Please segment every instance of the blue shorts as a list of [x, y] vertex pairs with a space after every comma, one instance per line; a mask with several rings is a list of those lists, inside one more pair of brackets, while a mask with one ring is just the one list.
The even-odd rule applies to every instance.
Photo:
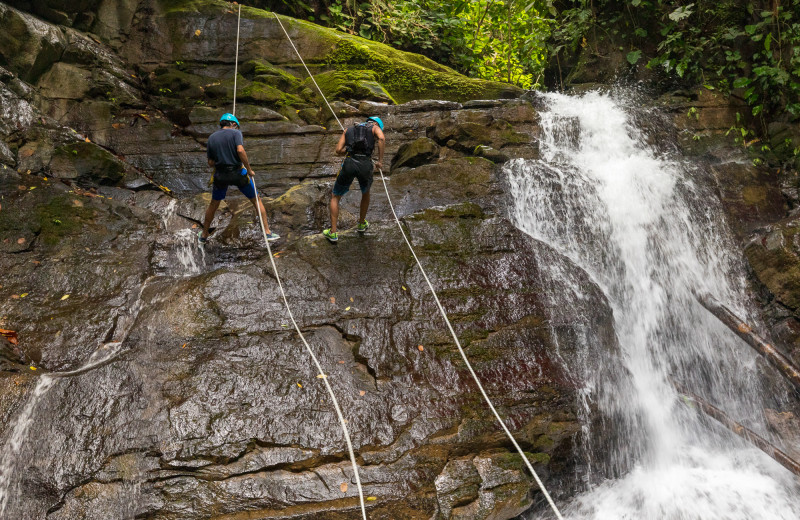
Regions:
[[[253, 183], [249, 176], [246, 176], [246, 182], [240, 182], [235, 184], [246, 198], [251, 199], [256, 198], [256, 191]], [[212, 193], [212, 200], [220, 201], [225, 199], [228, 188], [232, 183], [219, 183], [215, 181], [213, 184]]]

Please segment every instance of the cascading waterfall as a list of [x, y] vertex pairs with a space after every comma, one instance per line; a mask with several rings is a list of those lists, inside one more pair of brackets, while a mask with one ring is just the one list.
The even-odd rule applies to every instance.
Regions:
[[180, 276], [190, 276], [202, 273], [205, 267], [206, 256], [205, 250], [199, 243], [197, 237], [197, 230], [185, 227], [187, 222], [177, 214], [177, 201], [173, 198], [164, 210], [162, 217], [163, 228], [170, 234], [162, 238], [167, 242], [170, 259], [168, 265], [176, 267], [165, 274]]
[[[588, 489], [567, 507], [569, 519], [721, 520], [800, 519], [800, 487], [789, 473], [772, 460], [681, 403], [672, 381], [682, 383], [765, 437], [770, 437], [762, 412], [769, 399], [759, 386], [754, 354], [694, 301], [693, 290], [713, 294], [743, 316], [748, 316], [743, 267], [727, 233], [720, 206], [707, 173], [669, 152], [654, 149], [635, 126], [623, 99], [592, 92], [579, 98], [553, 94], [543, 95], [541, 160], [514, 160], [506, 166], [513, 202], [511, 216], [517, 226], [583, 268], [607, 296], [614, 315], [614, 325], [628, 378], [597, 379], [592, 373], [614, 373], [620, 367], [569, 367], [583, 373], [587, 386], [582, 393], [588, 417], [592, 402], [613, 420], [618, 439], [607, 444], [608, 454], [589, 453]], [[581, 288], [545, 267], [542, 275], [550, 281], [553, 313], [568, 300], [559, 300], [559, 292], [566, 289], [579, 293]], [[595, 356], [596, 362], [618, 362], [619, 358]], [[592, 349], [591, 338], [586, 337], [584, 349]]]

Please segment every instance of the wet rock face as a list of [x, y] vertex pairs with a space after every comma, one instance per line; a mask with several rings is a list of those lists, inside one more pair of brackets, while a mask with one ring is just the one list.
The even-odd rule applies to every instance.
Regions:
[[[153, 518], [207, 517], [248, 511], [277, 518], [357, 518], [355, 486], [331, 403], [297, 336], [290, 329], [267, 257], [262, 253], [251, 261], [213, 268], [226, 253], [226, 244], [217, 242], [208, 247], [204, 272], [197, 276], [138, 279], [142, 303], [119, 358], [90, 372], [59, 381], [39, 404], [21, 454], [25, 471], [18, 475], [21, 495], [12, 501], [12, 510], [31, 517], [84, 518], [85, 511], [103, 511], [109, 517], [147, 516]], [[278, 264], [292, 306], [343, 407], [359, 458], [366, 495], [379, 497], [370, 507], [370, 518], [511, 518], [532, 505], [537, 492], [476, 392], [393, 222], [377, 218], [365, 237], [346, 231], [335, 247], [316, 234], [278, 247]], [[406, 228], [483, 382], [537, 468], [549, 482], [573, 479], [572, 447], [577, 431], [575, 384], [560, 361], [556, 361], [540, 297], [534, 249], [544, 247], [476, 204], [456, 204], [406, 215]], [[38, 305], [4, 304], [3, 313], [16, 323], [26, 313], [36, 330], [59, 299], [40, 294]], [[76, 368], [78, 358], [66, 365], [60, 346], [32, 338], [33, 330], [22, 330], [23, 344], [41, 343], [44, 368]], [[601, 335], [611, 336], [611, 314], [596, 290], [596, 323]], [[31, 375], [19, 376], [18, 404], [35, 381]], [[51, 253], [50, 262], [82, 257], [80, 250]], [[124, 275], [142, 277], [147, 264], [124, 266]], [[111, 308], [100, 300], [86, 306], [97, 315]], [[93, 320], [62, 308], [63, 314], [78, 322]], [[561, 345], [560, 356], [575, 361], [569, 345]], [[144, 247], [152, 243], [141, 235], [127, 239]], [[69, 300], [80, 301], [86, 289], [74, 289]], [[132, 298], [138, 291], [132, 287], [118, 290]], [[463, 463], [470, 472], [453, 471]], [[48, 251], [36, 246], [31, 255]]]
[[[208, 75], [232, 73], [218, 64], [218, 51], [230, 42], [206, 36], [182, 44], [198, 59], [189, 65], [166, 44], [151, 54], [154, 78], [132, 67], [148, 47], [139, 39], [123, 50], [120, 40], [144, 32], [163, 44], [186, 8], [192, 21], [230, 25], [203, 12], [204, 2], [81, 3], [38, 1], [33, 12], [67, 30], [0, 3], [0, 15], [13, 21], [16, 55], [0, 73], [0, 259], [3, 271], [0, 328], [17, 331], [19, 344], [0, 343], [0, 422], [5, 440], [17, 426], [25, 426], [22, 444], [1, 454], [11, 469], [6, 514], [11, 518], [246, 518], [359, 519], [356, 484], [331, 402], [303, 344], [291, 327], [251, 206], [233, 187], [212, 224], [215, 235], [204, 250], [194, 236], [209, 200], [204, 142], [228, 107], [228, 84], [208, 84]], [[267, 40], [250, 20], [243, 95], [236, 107], [272, 227], [284, 237], [272, 250], [294, 314], [326, 372], [349, 424], [371, 519], [509, 519], [543, 501], [534, 483], [483, 403], [393, 219], [380, 175], [376, 173], [367, 235], [354, 233], [360, 197], [355, 189], [342, 200], [339, 244], [332, 246], [318, 234], [328, 223], [329, 190], [341, 160], [332, 153], [340, 131], [280, 49], [269, 48], [280, 68], [255, 55]], [[586, 359], [569, 338], [570, 326], [592, 327], [606, 356], [616, 355], [611, 312], [598, 289], [578, 268], [511, 226], [505, 218], [504, 184], [496, 164], [506, 157], [536, 157], [537, 115], [529, 101], [413, 101], [398, 106], [347, 98], [332, 104], [345, 126], [377, 114], [387, 123], [386, 166], [395, 165], [386, 181], [394, 206], [481, 380], [541, 477], [566, 496], [575, 490], [582, 462], [577, 390], [583, 385], [568, 368]], [[537, 258], [549, 258], [587, 289], [575, 315], [549, 322]], [[366, 73], [332, 77], [328, 88], [372, 88], [366, 99], [385, 99]], [[302, 53], [326, 57], [330, 44], [295, 26]], [[37, 388], [42, 373], [71, 371], [90, 367]], [[374, 55], [358, 55], [354, 66], [376, 65]], [[204, 103], [182, 103], [196, 90]], [[275, 102], [272, 89], [292, 93]], [[30, 422], [19, 423], [28, 404]]]
[[[3, 261], [11, 282], [3, 287], [20, 298], [3, 301], [4, 328], [18, 328], [26, 358], [44, 370], [72, 370], [81, 366], [103, 342], [124, 340], [120, 357], [89, 372], [59, 380], [39, 401], [20, 453], [9, 510], [26, 517], [83, 518], [181, 518], [243, 513], [281, 518], [358, 518], [356, 488], [331, 403], [287, 317], [248, 203], [233, 195], [214, 224], [218, 231], [203, 254], [191, 239], [207, 200], [198, 194], [174, 200], [154, 188], [142, 190], [97, 186], [93, 191], [65, 185], [64, 180], [8, 170], [2, 183]], [[329, 179], [309, 179], [267, 202], [271, 223], [285, 238], [275, 252], [292, 308], [328, 375], [348, 420], [367, 496], [378, 497], [370, 504], [370, 518], [511, 518], [538, 501], [538, 492], [479, 397], [391, 217], [380, 180], [376, 180], [367, 236], [352, 232], [359, 195], [344, 197], [339, 245], [333, 246], [316, 234], [326, 221]], [[564, 367], [578, 358], [563, 341], [556, 359], [541, 292], [535, 250], [544, 247], [516, 230], [504, 219], [502, 180], [492, 162], [445, 147], [429, 164], [400, 168], [387, 180], [393, 201], [475, 367], [516, 436], [547, 482], [572, 482], [579, 458], [576, 382]], [[2, 413], [11, 426], [36, 382], [36, 375], [18, 364], [8, 374]], [[432, 121], [417, 131], [425, 135], [442, 118], [458, 117], [458, 111], [429, 111], [439, 106], [414, 104], [384, 110], [392, 120]], [[591, 312], [579, 319], [592, 322], [614, 356], [611, 312], [596, 289]], [[517, 101], [489, 110], [493, 115], [518, 111]], [[453, 466], [466, 463], [475, 479], [453, 474]]]

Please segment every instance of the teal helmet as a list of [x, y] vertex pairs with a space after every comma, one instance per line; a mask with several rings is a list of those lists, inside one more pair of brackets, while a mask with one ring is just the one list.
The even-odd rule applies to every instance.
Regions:
[[241, 126], [238, 119], [231, 113], [226, 113], [222, 115], [220, 119], [220, 123], [227, 121], [235, 123], [237, 126]]
[[367, 121], [372, 121], [378, 124], [378, 125], [383, 132], [384, 126], [384, 124], [380, 117], [375, 116], [367, 117]]

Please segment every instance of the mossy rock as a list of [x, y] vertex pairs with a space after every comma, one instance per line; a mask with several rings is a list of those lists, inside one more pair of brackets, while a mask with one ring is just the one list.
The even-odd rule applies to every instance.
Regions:
[[267, 104], [273, 107], [290, 106], [295, 106], [304, 104], [304, 100], [294, 95], [285, 93], [282, 91], [269, 85], [258, 83], [254, 83], [249, 86], [240, 90], [237, 97], [243, 101]]
[[[20, 211], [6, 211], [0, 212], [0, 241], [7, 245], [3, 248], [8, 252], [27, 249], [35, 237], [46, 245], [54, 245], [60, 242], [63, 238], [76, 235], [82, 231], [84, 223], [90, 221], [94, 215], [94, 210], [74, 204], [74, 197], [63, 195], [57, 195], [36, 205], [31, 209], [24, 209]], [[17, 243], [22, 238], [26, 240], [21, 244]]]
[[245, 76], [257, 82], [266, 84], [286, 91], [299, 92], [303, 87], [303, 82], [295, 76], [279, 68], [264, 60], [249, 60], [241, 65], [239, 71]]
[[436, 159], [439, 154], [440, 148], [433, 140], [426, 138], [420, 138], [416, 140], [402, 145], [392, 159], [391, 166], [391, 170], [402, 167], [407, 167], [414, 168], [421, 165], [429, 163]]
[[0, 3], [0, 24], [4, 28], [0, 33], [0, 62], [27, 82], [33, 83], [56, 62], [60, 59], [66, 47], [66, 39], [60, 31], [48, 28], [43, 31], [41, 22], [30, 15], [16, 11]]
[[[355, 99], [394, 103], [396, 102], [377, 80], [377, 74], [369, 70], [347, 70], [345, 71], [334, 71], [322, 73], [315, 76], [315, 80], [328, 99], [346, 100]], [[312, 83], [309, 79], [305, 83], [311, 87]]]
[[[282, 23], [315, 76], [327, 80], [324, 74], [332, 72], [338, 73], [329, 89], [334, 92], [344, 83], [372, 99], [383, 91], [388, 99], [401, 103], [417, 99], [434, 99], [460, 101], [519, 97], [524, 91], [512, 85], [466, 77], [421, 55], [400, 51], [389, 46], [320, 26], [310, 22], [279, 16]], [[210, 62], [235, 55], [235, 44], [226, 36], [236, 32], [237, 17], [231, 11], [230, 4], [221, 0], [160, 0], [161, 8], [169, 26], [169, 42], [173, 60], [191, 59]], [[254, 8], [242, 8], [242, 27], [249, 27], [240, 46], [240, 56], [246, 64], [253, 59], [262, 63], [246, 65], [244, 70], [260, 82], [280, 87], [281, 82], [294, 83], [279, 70], [304, 70], [278, 24], [267, 22], [274, 19], [274, 13]], [[204, 28], [198, 35], [189, 30], [202, 20]], [[305, 80], [307, 74], [299, 72], [294, 75]], [[256, 31], [251, 28], [256, 25], [262, 29]]]
[[354, 37], [341, 40], [326, 60], [328, 65], [339, 70], [370, 70], [374, 72], [377, 79], [397, 102], [402, 103], [417, 99], [434, 99], [456, 101], [480, 99], [513, 98], [521, 94], [522, 90], [514, 86], [502, 83], [469, 78], [422, 56], [396, 50], [386, 45]]
[[89, 184], [110, 185], [118, 185], [124, 178], [126, 169], [124, 164], [112, 154], [93, 143], [83, 142], [71, 143], [56, 149], [50, 162], [50, 169], [53, 177], [79, 180]]
[[760, 240], [751, 242], [745, 249], [745, 254], [757, 277], [775, 296], [780, 303], [795, 311], [800, 309], [800, 236], [800, 222], [795, 220], [778, 227], [767, 234]]
[[163, 96], [199, 99], [204, 98], [206, 86], [210, 83], [208, 78], [201, 76], [178, 70], [174, 68], [168, 69], [160, 69], [155, 72], [156, 76], [151, 83], [152, 90]]

